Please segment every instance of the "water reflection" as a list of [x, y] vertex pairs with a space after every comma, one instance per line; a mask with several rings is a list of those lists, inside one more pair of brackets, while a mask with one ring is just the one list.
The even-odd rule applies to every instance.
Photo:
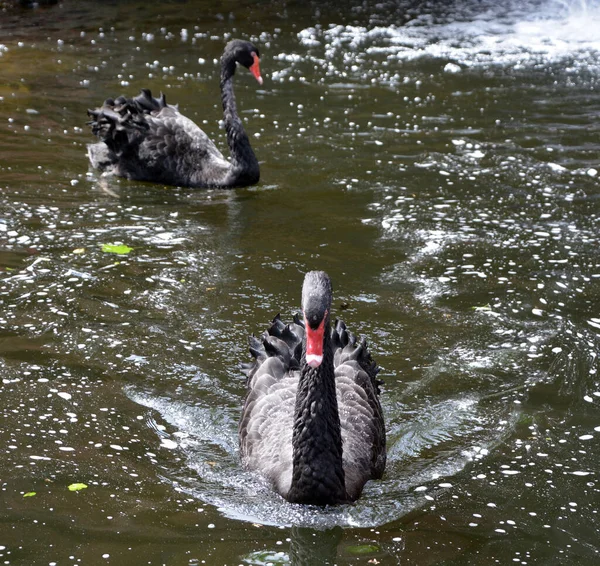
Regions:
[[[130, 3], [108, 13], [89, 3], [4, 17], [0, 59], [7, 80], [0, 88], [0, 366], [2, 373], [3, 520], [12, 526], [0, 541], [1, 557], [10, 564], [34, 556], [51, 561], [121, 562], [134, 551], [143, 563], [299, 561], [306, 549], [340, 560], [482, 563], [591, 563], [597, 559], [597, 479], [594, 442], [599, 432], [598, 326], [597, 100], [599, 48], [593, 36], [597, 5], [588, 3], [584, 29], [560, 5], [535, 3], [383, 3], [367, 12], [363, 5], [303, 7], [222, 5], [222, 18], [207, 21], [192, 2], [158, 7]], [[337, 283], [335, 311], [353, 330], [368, 336], [385, 380], [384, 403], [390, 443], [389, 465], [383, 481], [370, 483], [358, 504], [317, 511], [286, 504], [255, 476], [240, 470], [236, 430], [244, 389], [238, 364], [247, 359], [247, 334], [259, 332], [284, 305], [293, 313], [303, 272], [324, 267]], [[222, 144], [214, 87], [217, 59], [232, 30], [263, 45], [265, 90], [240, 83], [240, 110], [260, 149], [264, 181], [252, 190], [195, 192], [102, 178], [87, 170], [84, 145], [92, 139], [84, 126], [86, 109], [115, 91], [135, 92], [141, 85], [164, 91]], [[85, 481], [88, 491], [71, 494], [66, 485]], [[123, 255], [108, 251], [106, 244], [133, 248]]]

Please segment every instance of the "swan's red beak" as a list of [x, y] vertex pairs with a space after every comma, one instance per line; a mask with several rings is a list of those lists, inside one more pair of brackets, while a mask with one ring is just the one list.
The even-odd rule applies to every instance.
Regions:
[[249, 68], [250, 71], [256, 79], [259, 84], [261, 85], [263, 84], [263, 80], [260, 73], [259, 61], [259, 57], [253, 51], [252, 55], [253, 59], [253, 63]]
[[322, 363], [323, 357], [324, 332], [325, 328], [325, 322], [326, 314], [317, 329], [312, 329], [305, 317], [305, 325], [307, 342], [306, 340], [306, 361], [309, 366], [313, 368], [317, 368]]

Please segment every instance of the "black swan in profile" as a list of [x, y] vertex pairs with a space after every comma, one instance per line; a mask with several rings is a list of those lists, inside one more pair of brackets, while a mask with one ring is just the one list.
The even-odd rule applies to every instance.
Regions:
[[237, 112], [233, 86], [233, 79], [237, 62], [249, 69], [258, 82], [262, 84], [259, 66], [259, 51], [250, 41], [232, 40], [226, 46], [221, 59], [221, 77], [220, 84], [224, 123], [231, 155], [231, 162], [226, 159], [206, 134], [193, 122], [181, 114], [176, 107], [167, 104], [164, 94], [158, 100], [152, 97], [150, 90], [143, 89], [140, 95], [132, 99], [122, 97], [106, 100], [101, 108], [88, 111], [92, 131], [102, 141], [88, 145], [88, 155], [92, 166], [102, 171], [130, 179], [179, 186], [198, 188], [229, 188], [247, 186], [257, 183], [259, 179], [259, 165]]
[[330, 328], [330, 313], [332, 298], [332, 283], [325, 272], [314, 271], [306, 274], [302, 291], [303, 320], [296, 316], [293, 323], [285, 324], [278, 315], [261, 339], [251, 337], [249, 349], [255, 360], [243, 365], [247, 378], [248, 391], [239, 425], [241, 459], [247, 469], [258, 471], [274, 485], [275, 490], [290, 502], [323, 505], [355, 501], [359, 497], [366, 481], [382, 477], [386, 462], [385, 431], [379, 395], [378, 365], [372, 360], [364, 338], [360, 341], [338, 320]]

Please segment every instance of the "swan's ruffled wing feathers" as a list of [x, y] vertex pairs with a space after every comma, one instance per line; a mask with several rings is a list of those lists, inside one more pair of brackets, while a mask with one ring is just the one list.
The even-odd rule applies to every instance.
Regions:
[[358, 497], [366, 480], [378, 478], [383, 474], [386, 458], [386, 442], [384, 422], [381, 406], [371, 378], [355, 360], [348, 360], [335, 369], [338, 403], [343, 445], [343, 465], [346, 475], [346, 488], [352, 500]]
[[253, 361], [242, 365], [242, 370], [246, 374], [248, 391], [244, 405], [239, 426], [240, 449], [242, 462], [249, 469], [256, 470], [273, 483], [278, 492], [284, 497], [290, 489], [292, 473], [292, 434], [294, 409], [299, 375], [298, 371], [304, 333], [304, 327], [295, 323], [285, 324], [277, 314], [268, 330], [259, 338], [253, 336], [248, 340]]
[[292, 354], [287, 344], [282, 340], [276, 336], [272, 335], [268, 335], [263, 342], [267, 355], [270, 357], [274, 356], [280, 359], [283, 363], [285, 367], [289, 368]]
[[[169, 107], [166, 101], [166, 97], [162, 92], [160, 98], [153, 98], [150, 89], [142, 89], [139, 95], [131, 100], [131, 102], [135, 107], [137, 112], [145, 113], [149, 114], [153, 112], [159, 112], [164, 108]], [[174, 109], [177, 110], [177, 105], [170, 107]], [[123, 96], [122, 99], [127, 100]]]
[[[88, 110], [92, 131], [108, 149], [109, 160], [98, 150], [89, 151], [93, 167], [131, 179], [197, 187], [218, 186], [230, 172], [231, 166], [209, 137], [191, 120], [180, 114], [176, 106], [168, 105], [164, 95], [154, 99], [148, 89], [143, 89], [140, 95], [132, 99], [120, 97], [115, 100], [108, 98], [100, 109]], [[94, 159], [94, 154], [104, 157]]]
[[101, 141], [96, 144], [89, 144], [88, 153], [92, 166], [104, 171], [120, 174], [118, 168], [120, 160], [127, 157], [126, 149], [135, 145], [135, 140], [143, 136], [143, 132], [148, 131], [148, 126], [138, 113], [129, 111], [129, 106], [127, 100], [121, 97], [116, 101], [108, 98], [100, 108], [93, 110], [88, 110], [92, 131]]
[[150, 129], [145, 117], [152, 112], [158, 112], [163, 108], [167, 107], [166, 100], [163, 95], [160, 99], [154, 99], [148, 89], [143, 89], [140, 96], [130, 99], [120, 96], [115, 100], [111, 98], [107, 99], [100, 108], [93, 110], [88, 110], [92, 131], [101, 141], [107, 145], [117, 160], [121, 158], [128, 147], [138, 145], [144, 134]]
[[279, 358], [284, 363], [285, 371], [299, 369], [302, 352], [302, 344], [304, 336], [304, 326], [296, 316], [293, 323], [285, 324], [278, 313], [273, 320], [268, 330], [264, 332], [260, 339], [252, 335], [249, 339], [250, 352], [254, 359], [252, 362], [242, 364], [242, 370], [248, 378], [247, 383], [249, 388], [253, 376], [267, 359], [274, 356]]
[[[245, 402], [239, 427], [241, 460], [246, 468], [258, 471], [271, 482], [283, 497], [288, 492], [291, 484], [292, 470], [292, 435], [294, 407], [297, 387], [297, 379], [289, 376], [279, 379], [274, 378], [268, 371], [256, 376]], [[278, 358], [270, 358], [279, 362]]]
[[[289, 337], [294, 335], [292, 331], [287, 331], [278, 314], [273, 321], [271, 327], [259, 338], [252, 336], [249, 340], [251, 353], [254, 359], [243, 368], [247, 376], [247, 393], [239, 426], [240, 449], [242, 461], [246, 468], [258, 471], [272, 483], [280, 494], [285, 496], [290, 489], [292, 473], [292, 434], [294, 409], [298, 380], [298, 372], [292, 370], [298, 365], [297, 360], [292, 361], [295, 344]], [[290, 341], [289, 346], [283, 337]]]
[[379, 399], [381, 381], [376, 377], [380, 369], [372, 358], [364, 336], [359, 340], [348, 330], [342, 321], [336, 320], [332, 332], [331, 340], [334, 351], [334, 362], [339, 410], [343, 444], [343, 465], [346, 476], [346, 488], [351, 499], [356, 499], [360, 494], [366, 479], [379, 478], [383, 474], [386, 460], [386, 441], [383, 415]]
[[286, 325], [281, 319], [279, 313], [273, 320], [272, 325], [269, 331], [270, 334], [277, 337], [285, 342], [291, 350], [294, 350], [299, 343], [301, 346], [304, 335], [304, 326], [298, 319], [297, 314], [294, 318], [294, 322]]
[[379, 387], [383, 382], [376, 377], [380, 370], [377, 364], [373, 359], [368, 349], [366, 338], [362, 336], [359, 342], [356, 337], [352, 332], [348, 331], [344, 322], [340, 320], [336, 319], [332, 329], [331, 338], [332, 345], [335, 353], [334, 362], [335, 368], [348, 360], [353, 360], [357, 361], [362, 369], [369, 375], [378, 394], [380, 393]]

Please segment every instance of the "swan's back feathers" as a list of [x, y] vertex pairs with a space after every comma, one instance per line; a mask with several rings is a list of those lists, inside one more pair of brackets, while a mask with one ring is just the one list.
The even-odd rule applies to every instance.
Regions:
[[207, 135], [192, 121], [179, 113], [177, 106], [167, 104], [165, 94], [155, 99], [149, 89], [143, 89], [136, 98], [128, 98], [121, 96], [116, 99], [107, 99], [100, 108], [88, 111], [92, 131], [101, 141], [97, 144], [90, 145], [88, 153], [93, 166], [105, 172], [132, 179], [175, 185], [198, 187], [219, 186], [231, 172], [231, 166]]
[[[296, 315], [292, 323], [285, 324], [277, 314], [268, 330], [260, 338], [250, 337], [250, 352], [254, 360], [241, 366], [247, 377], [248, 391], [239, 427], [241, 458], [247, 468], [259, 471], [274, 484], [277, 491], [285, 497], [290, 488], [292, 473], [292, 435], [294, 407], [301, 367], [305, 329], [303, 321]], [[334, 368], [343, 447], [343, 465], [346, 481], [346, 490], [351, 501], [358, 498], [367, 479], [382, 477], [385, 465], [385, 433], [382, 412], [378, 397], [381, 381], [376, 378], [379, 369], [371, 356], [364, 338], [359, 341], [346, 327], [344, 323], [336, 320], [331, 330], [330, 343], [334, 353]]]
[[247, 384], [249, 388], [253, 376], [263, 362], [270, 356], [277, 356], [286, 362], [286, 371], [299, 369], [302, 355], [302, 344], [304, 336], [304, 323], [295, 315], [293, 323], [286, 324], [281, 320], [280, 313], [274, 317], [269, 329], [263, 333], [260, 339], [254, 336], [249, 337], [249, 349], [254, 361], [241, 364], [242, 372], [248, 377]]
[[349, 360], [356, 360], [364, 371], [369, 375], [379, 395], [379, 387], [383, 382], [376, 377], [380, 370], [377, 364], [372, 358], [368, 348], [366, 338], [363, 336], [357, 345], [357, 337], [347, 329], [343, 321], [336, 319], [332, 331], [331, 336], [334, 352], [335, 352], [334, 365], [336, 367]]
[[342, 321], [336, 319], [332, 332], [332, 341], [334, 352], [334, 362], [343, 446], [343, 465], [346, 476], [346, 488], [351, 499], [356, 499], [361, 493], [365, 476], [376, 479], [383, 475], [386, 461], [386, 440], [383, 416], [379, 399], [381, 380], [376, 379], [380, 369], [370, 354], [365, 336], [358, 340], [356, 336], [348, 330]]

